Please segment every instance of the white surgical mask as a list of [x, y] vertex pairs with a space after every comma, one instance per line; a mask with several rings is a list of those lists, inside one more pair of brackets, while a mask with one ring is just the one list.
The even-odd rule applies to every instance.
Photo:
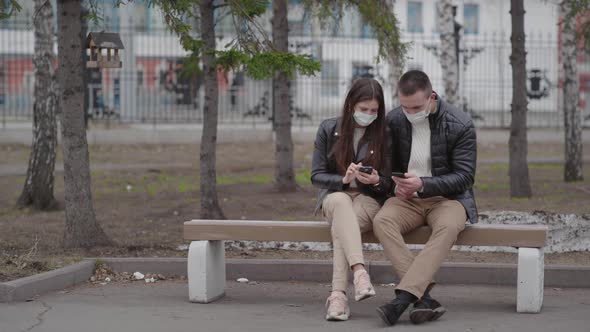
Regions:
[[430, 99], [427, 104], [425, 109], [419, 112], [415, 113], [412, 114], [407, 112], [402, 108], [403, 112], [410, 123], [415, 124], [421, 123], [427, 119], [430, 113]]
[[370, 125], [373, 121], [377, 119], [378, 115], [376, 114], [370, 115], [360, 111], [356, 111], [352, 114], [354, 119], [357, 124], [363, 127], [366, 127]]

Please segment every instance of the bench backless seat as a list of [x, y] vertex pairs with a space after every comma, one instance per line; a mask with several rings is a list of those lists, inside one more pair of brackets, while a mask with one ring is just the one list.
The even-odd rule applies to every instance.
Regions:
[[[188, 265], [189, 299], [193, 302], [206, 303], [211, 302], [223, 296], [225, 291], [225, 261], [224, 240], [286, 241], [301, 242], [331, 242], [330, 226], [324, 221], [262, 221], [240, 220], [192, 220], [184, 223], [184, 239], [192, 241], [189, 248]], [[502, 246], [518, 248], [517, 312], [538, 313], [542, 307], [544, 279], [544, 260], [543, 247], [545, 246], [548, 230], [546, 226], [538, 225], [469, 224], [459, 235], [455, 245], [484, 246]], [[407, 244], [425, 244], [431, 233], [431, 229], [425, 225], [403, 236]], [[363, 235], [363, 243], [379, 243], [372, 232], [368, 232]]]

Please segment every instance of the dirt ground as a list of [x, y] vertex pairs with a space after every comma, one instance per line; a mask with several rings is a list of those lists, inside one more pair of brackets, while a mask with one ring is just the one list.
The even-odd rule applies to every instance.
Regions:
[[[91, 145], [91, 157], [94, 207], [98, 219], [106, 233], [116, 242], [116, 246], [65, 252], [61, 247], [64, 224], [64, 210], [41, 212], [15, 208], [15, 203], [24, 182], [24, 175], [0, 175], [0, 282], [63, 266], [85, 257], [114, 256], [143, 257], [186, 256], [186, 251], [177, 249], [182, 243], [182, 222], [199, 217], [199, 145]], [[313, 214], [316, 191], [309, 183], [312, 144], [296, 144], [294, 161], [299, 189], [293, 193], [278, 194], [273, 188], [274, 150], [272, 143], [219, 144], [217, 157], [218, 193], [221, 206], [228, 219], [273, 220], [321, 220]], [[590, 214], [590, 182], [563, 183], [563, 165], [555, 160], [563, 156], [563, 146], [559, 143], [530, 144], [529, 158], [549, 161], [530, 163], [530, 175], [534, 197], [530, 199], [509, 199], [508, 154], [506, 145], [497, 144], [479, 145], [479, 160], [475, 189], [479, 210], [545, 211], [563, 213]], [[247, 252], [236, 251], [227, 253], [231, 257], [258, 258], [299, 258], [330, 259], [330, 252], [304, 252], [259, 250]], [[26, 171], [29, 149], [26, 145], [0, 145], [0, 166]], [[467, 262], [517, 262], [513, 254], [453, 252], [448, 260]], [[573, 264], [590, 266], [590, 252], [547, 255], [547, 264]], [[63, 174], [56, 172], [55, 197], [63, 206]], [[368, 259], [385, 260], [381, 252], [369, 252]], [[585, 163], [585, 179], [590, 179], [590, 163]]]

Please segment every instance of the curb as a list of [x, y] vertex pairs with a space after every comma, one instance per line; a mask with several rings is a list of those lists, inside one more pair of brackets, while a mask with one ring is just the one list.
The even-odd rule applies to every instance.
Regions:
[[[243, 277], [256, 281], [303, 281], [329, 283], [332, 276], [332, 262], [328, 260], [289, 260], [267, 259], [226, 259], [226, 279], [231, 280]], [[92, 275], [96, 259], [90, 258], [70, 266], [28, 277], [0, 284], [0, 302], [26, 301], [40, 294], [67, 288], [87, 281]], [[446, 284], [476, 284], [499, 285], [517, 285], [517, 264], [461, 263], [444, 263], [436, 276], [437, 283]], [[187, 258], [99, 258], [116, 272], [133, 272], [154, 273], [169, 276], [185, 276], [187, 271]], [[545, 287], [578, 288], [590, 288], [590, 267], [554, 265], [545, 267]], [[374, 284], [386, 284], [397, 281], [390, 264], [381, 260], [366, 264]]]
[[37, 295], [67, 288], [88, 280], [94, 271], [95, 260], [91, 259], [84, 259], [83, 261], [66, 267], [3, 283], [0, 283], [0, 302], [24, 301], [29, 300]]

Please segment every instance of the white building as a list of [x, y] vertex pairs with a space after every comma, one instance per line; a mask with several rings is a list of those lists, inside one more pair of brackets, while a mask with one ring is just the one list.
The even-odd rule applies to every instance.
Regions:
[[[180, 86], [178, 75], [171, 72], [179, 59], [187, 54], [180, 46], [177, 37], [164, 32], [165, 26], [159, 9], [147, 6], [145, 1], [136, 0], [124, 8], [114, 8], [111, 0], [103, 0], [100, 14], [104, 19], [89, 30], [120, 30], [127, 54], [122, 71], [103, 71], [101, 89], [105, 90], [102, 94], [108, 107], [118, 108], [122, 119], [132, 121], [154, 117], [184, 121], [199, 121], [202, 103], [198, 94], [180, 98], [177, 94], [187, 94], [188, 88]], [[289, 11], [290, 41], [293, 51], [312, 54], [322, 65], [322, 71], [315, 77], [297, 77], [292, 84], [293, 105], [296, 110], [295, 123], [308, 124], [339, 113], [348, 85], [355, 76], [372, 75], [381, 81], [386, 91], [386, 102], [389, 109], [391, 88], [387, 80], [389, 68], [386, 62], [376, 62], [377, 44], [367, 26], [355, 11], [346, 11], [340, 22], [329, 24], [321, 30], [304, 10], [300, 1], [290, 1]], [[457, 6], [456, 21], [464, 27], [460, 30], [461, 68], [460, 74], [461, 90], [467, 107], [480, 116], [479, 124], [487, 126], [505, 126], [509, 124], [511, 89], [510, 45], [511, 19], [509, 12], [510, 2], [505, 0], [471, 0], [453, 2]], [[558, 98], [558, 9], [555, 4], [542, 0], [525, 0], [525, 29], [527, 36], [527, 69], [531, 72], [529, 124], [533, 126], [550, 126], [561, 125]], [[395, 10], [405, 41], [411, 43], [405, 69], [422, 69], [431, 76], [435, 90], [444, 96], [440, 66], [435, 49], [439, 42], [437, 25], [436, 0], [411, 1], [397, 0]], [[271, 115], [270, 82], [257, 82], [233, 73], [220, 74], [220, 121], [245, 122], [266, 122]], [[0, 63], [13, 51], [33, 53], [31, 25], [26, 32], [7, 29], [9, 23], [0, 23]], [[233, 23], [219, 14], [220, 21], [217, 25], [218, 45], [224, 45], [231, 39]], [[32, 12], [32, 2], [26, 2], [20, 18], [29, 18]], [[268, 11], [261, 21], [269, 31], [272, 12]], [[13, 43], [16, 33], [26, 34], [18, 44]], [[166, 84], [171, 78], [176, 87], [171, 89]], [[8, 76], [4, 65], [4, 78]]]

